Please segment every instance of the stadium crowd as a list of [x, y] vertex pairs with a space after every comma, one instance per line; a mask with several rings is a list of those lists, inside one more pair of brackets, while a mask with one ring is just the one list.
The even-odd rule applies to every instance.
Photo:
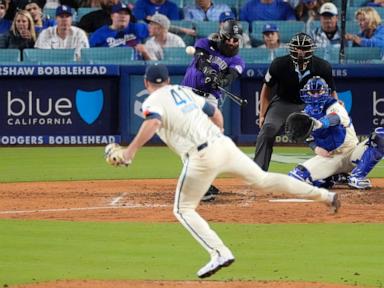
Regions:
[[[122, 0], [50, 0], [0, 0], [0, 48], [27, 49], [75, 49], [74, 60], [80, 60], [81, 49], [97, 47], [130, 47], [134, 49], [132, 60], [164, 60], [163, 49], [169, 47], [183, 47], [193, 45], [198, 38], [208, 37], [215, 32], [227, 21], [237, 20], [242, 25], [243, 35], [240, 41], [240, 48], [285, 49], [287, 40], [297, 32], [306, 32], [313, 38], [317, 47], [324, 49], [339, 49], [341, 41], [340, 17], [341, 5], [340, 1], [332, 3], [321, 0], [256, 0], [240, 1], [223, 0], [215, 2], [211, 0]], [[384, 13], [384, 8], [376, 1], [364, 3], [351, 0], [351, 6], [347, 8], [347, 19], [345, 39], [347, 47], [378, 47], [384, 50], [384, 30], [381, 18]], [[296, 26], [299, 22], [303, 26]]]

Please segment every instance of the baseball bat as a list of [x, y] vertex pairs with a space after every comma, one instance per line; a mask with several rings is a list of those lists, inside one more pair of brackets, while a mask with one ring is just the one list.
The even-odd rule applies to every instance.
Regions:
[[219, 86], [218, 87], [218, 88], [221, 92], [226, 94], [230, 99], [241, 107], [247, 105], [247, 103], [248, 103], [246, 99], [243, 99], [236, 95]]
[[[234, 102], [240, 106], [244, 106], [247, 104], [247, 100], [239, 97], [228, 91], [222, 87], [221, 86], [217, 86], [218, 89], [223, 93], [227, 95], [229, 99], [230, 99]], [[193, 46], [189, 46], [187, 47], [186, 48], [186, 53], [189, 55], [196, 55], [196, 50]]]
[[346, 23], [347, 3], [348, 0], [342, 0], [341, 5], [341, 17], [340, 38], [341, 36], [340, 43], [339, 58], [339, 62], [340, 64], [344, 64], [345, 62], [345, 45]]

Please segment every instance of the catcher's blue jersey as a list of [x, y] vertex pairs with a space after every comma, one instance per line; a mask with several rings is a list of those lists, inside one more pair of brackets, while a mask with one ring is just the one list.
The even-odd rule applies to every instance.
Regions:
[[[343, 123], [341, 123], [335, 126], [331, 126], [325, 129], [318, 129], [312, 132], [313, 137], [316, 145], [328, 151], [332, 151], [340, 147], [345, 141], [347, 131], [345, 130], [348, 128], [344, 126]], [[328, 108], [337, 102], [337, 100], [333, 98], [328, 98], [321, 113], [314, 114], [310, 108], [310, 105], [307, 105], [304, 110], [308, 115], [316, 119], [319, 119], [325, 116], [327, 113]], [[351, 119], [350, 122], [348, 126], [352, 125], [351, 124]]]

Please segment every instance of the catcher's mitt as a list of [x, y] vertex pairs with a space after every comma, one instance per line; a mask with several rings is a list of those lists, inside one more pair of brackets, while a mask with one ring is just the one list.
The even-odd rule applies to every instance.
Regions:
[[132, 161], [124, 159], [123, 154], [124, 148], [119, 145], [120, 144], [114, 143], [110, 143], [112, 144], [108, 144], [105, 148], [105, 159], [107, 163], [113, 166], [119, 167], [120, 166], [126, 166], [130, 165]]
[[315, 121], [309, 116], [303, 112], [294, 112], [289, 115], [286, 121], [285, 130], [285, 132], [290, 140], [296, 143], [300, 142], [304, 142], [310, 135], [313, 130], [315, 123]]

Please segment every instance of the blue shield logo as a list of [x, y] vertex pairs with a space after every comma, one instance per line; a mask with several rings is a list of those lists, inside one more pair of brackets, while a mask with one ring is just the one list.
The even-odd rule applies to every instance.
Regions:
[[337, 92], [337, 94], [340, 100], [342, 100], [344, 103], [345, 108], [349, 114], [351, 112], [352, 104], [352, 92], [350, 90], [346, 90], [348, 91]]
[[101, 112], [103, 107], [104, 97], [103, 92], [101, 89], [93, 91], [83, 91], [78, 89], [76, 92], [76, 107], [78, 112], [81, 117], [87, 124], [91, 125], [99, 116]]

